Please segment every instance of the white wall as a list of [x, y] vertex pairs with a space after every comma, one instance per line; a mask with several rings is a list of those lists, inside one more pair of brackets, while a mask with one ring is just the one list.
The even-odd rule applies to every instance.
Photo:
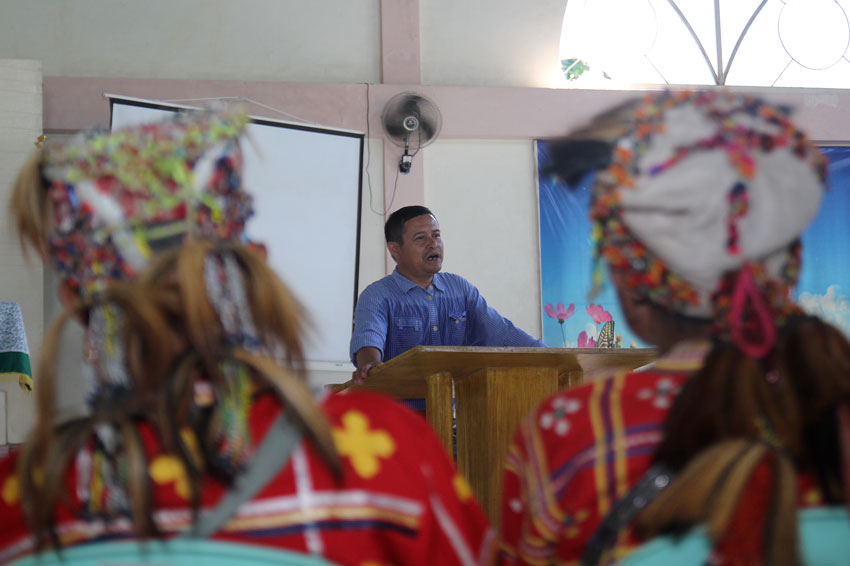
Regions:
[[[249, 81], [381, 83], [380, 0], [144, 0], [4, 0], [0, 5], [0, 57], [40, 59], [48, 76], [234, 79]], [[559, 36], [567, 0], [536, 0], [527, 3], [514, 0], [419, 0], [422, 84], [435, 85], [492, 85], [547, 87], [553, 85], [553, 75], [557, 73]]]
[[0, 5], [0, 57], [38, 59], [43, 61], [44, 75], [52, 76], [236, 79], [245, 81], [380, 82], [380, 37], [379, 0], [53, 0], [4, 0]]
[[462, 275], [475, 285], [490, 305], [527, 332], [537, 337], [541, 336], [537, 194], [535, 180], [535, 160], [532, 141], [478, 140], [439, 140], [424, 150], [425, 170], [425, 203], [439, 219], [445, 247], [444, 270]]
[[384, 234], [383, 230], [385, 205], [384, 194], [383, 161], [383, 145], [381, 139], [370, 139], [364, 157], [364, 174], [362, 180], [361, 227], [360, 235], [359, 292], [371, 283], [385, 274], [386, 255]]
[[[35, 148], [33, 144], [42, 132], [42, 76], [40, 61], [0, 59], [0, 159], [0, 258], [0, 300], [20, 303], [32, 365], [38, 360], [44, 323], [44, 297], [41, 262], [31, 253], [27, 262], [10, 223], [7, 205], [12, 184], [20, 168]], [[0, 384], [0, 391], [5, 392], [5, 406], [0, 411], [0, 425], [5, 429], [8, 442], [21, 442], [33, 422], [34, 395], [23, 393], [17, 382]]]
[[422, 82], [429, 85], [508, 86], [550, 87], [560, 82], [558, 54], [561, 30], [567, 0], [537, 0], [526, 2], [511, 0], [422, 0], [420, 4], [422, 57]]
[[[369, 284], [385, 275], [385, 260], [383, 222], [384, 201], [383, 188], [383, 152], [382, 141], [378, 139], [370, 139], [364, 151], [364, 168], [361, 209], [360, 246], [358, 292], [362, 291]], [[308, 364], [308, 376], [311, 383], [317, 389], [325, 385], [342, 383], [350, 379], [353, 366], [348, 365], [332, 367], [328, 364]], [[351, 327], [352, 319], [341, 317], [340, 323]]]

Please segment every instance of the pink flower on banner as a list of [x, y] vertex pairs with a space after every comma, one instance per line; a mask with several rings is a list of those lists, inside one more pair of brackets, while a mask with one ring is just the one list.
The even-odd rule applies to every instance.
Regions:
[[596, 324], [604, 323], [612, 320], [612, 316], [609, 312], [605, 311], [601, 305], [597, 305], [591, 304], [586, 307], [587, 314], [589, 314]]
[[560, 326], [564, 347], [566, 347], [566, 341], [564, 327], [564, 321], [572, 316], [575, 312], [575, 305], [571, 304], [567, 309], [563, 303], [559, 302], [556, 310], [551, 303], [547, 303], [544, 307], [544, 310], [548, 316], [557, 320]]
[[577, 344], [579, 348], [596, 348], [596, 340], [588, 335], [586, 331], [582, 331], [578, 336]]
[[563, 303], [559, 302], [557, 305], [557, 310], [553, 307], [552, 303], [547, 303], [544, 308], [546, 314], [550, 317], [558, 320], [559, 324], [563, 324], [563, 322], [574, 314], [575, 310], [575, 305], [571, 303], [567, 309]]

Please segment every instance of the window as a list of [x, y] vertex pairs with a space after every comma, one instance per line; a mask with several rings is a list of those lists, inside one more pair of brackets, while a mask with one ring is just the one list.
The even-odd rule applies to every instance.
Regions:
[[592, 88], [624, 88], [635, 85], [719, 85], [771, 87], [850, 88], [850, 61], [847, 56], [850, 45], [850, 0], [568, 0], [561, 37], [560, 56], [565, 86]]

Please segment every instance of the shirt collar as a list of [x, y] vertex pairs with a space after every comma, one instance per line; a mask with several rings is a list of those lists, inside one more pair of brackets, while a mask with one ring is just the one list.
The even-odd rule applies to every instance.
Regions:
[[[396, 267], [391, 274], [392, 278], [402, 291], [406, 293], [415, 287], [422, 288], [398, 272]], [[443, 291], [444, 289], [441, 281], [442, 273], [436, 273], [433, 278], [432, 285], [436, 290]]]

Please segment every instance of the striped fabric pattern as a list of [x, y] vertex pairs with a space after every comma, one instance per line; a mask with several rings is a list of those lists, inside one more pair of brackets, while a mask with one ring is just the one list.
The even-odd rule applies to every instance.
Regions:
[[[322, 411], [330, 423], [343, 468], [341, 477], [335, 477], [310, 443], [302, 439], [285, 466], [250, 501], [244, 502], [211, 539], [305, 553], [347, 566], [386, 566], [391, 564], [465, 566], [492, 564], [496, 540], [466, 481], [461, 477], [426, 421], [392, 400], [368, 391], [329, 395], [321, 403]], [[166, 537], [185, 531], [192, 523], [191, 501], [184, 488], [189, 476], [172, 454], [164, 451], [151, 427], [141, 422], [138, 431], [145, 444], [156, 522]], [[84, 515], [80, 491], [91, 490], [99, 472], [78, 457], [65, 482], [70, 506], [58, 509], [58, 536], [65, 546], [133, 538], [133, 526], [127, 518], [107, 520]], [[17, 452], [0, 459], [0, 563], [33, 553], [33, 542], [22, 515], [20, 487], [16, 466]], [[280, 406], [271, 394], [256, 397], [251, 409], [251, 434], [256, 439], [261, 438], [280, 413]], [[209, 475], [203, 476], [201, 490], [201, 510], [215, 509], [227, 487]]]
[[[663, 438], [663, 424], [668, 410], [683, 384], [701, 365], [709, 344], [701, 342], [684, 345], [659, 360], [645, 372], [624, 372], [558, 393], [547, 400], [522, 423], [510, 447], [506, 463], [502, 507], [500, 565], [577, 565], [586, 546], [602, 519], [643, 474], [650, 464], [652, 455]], [[615, 556], [625, 554], [635, 542], [629, 532], [622, 534], [614, 551]]]

